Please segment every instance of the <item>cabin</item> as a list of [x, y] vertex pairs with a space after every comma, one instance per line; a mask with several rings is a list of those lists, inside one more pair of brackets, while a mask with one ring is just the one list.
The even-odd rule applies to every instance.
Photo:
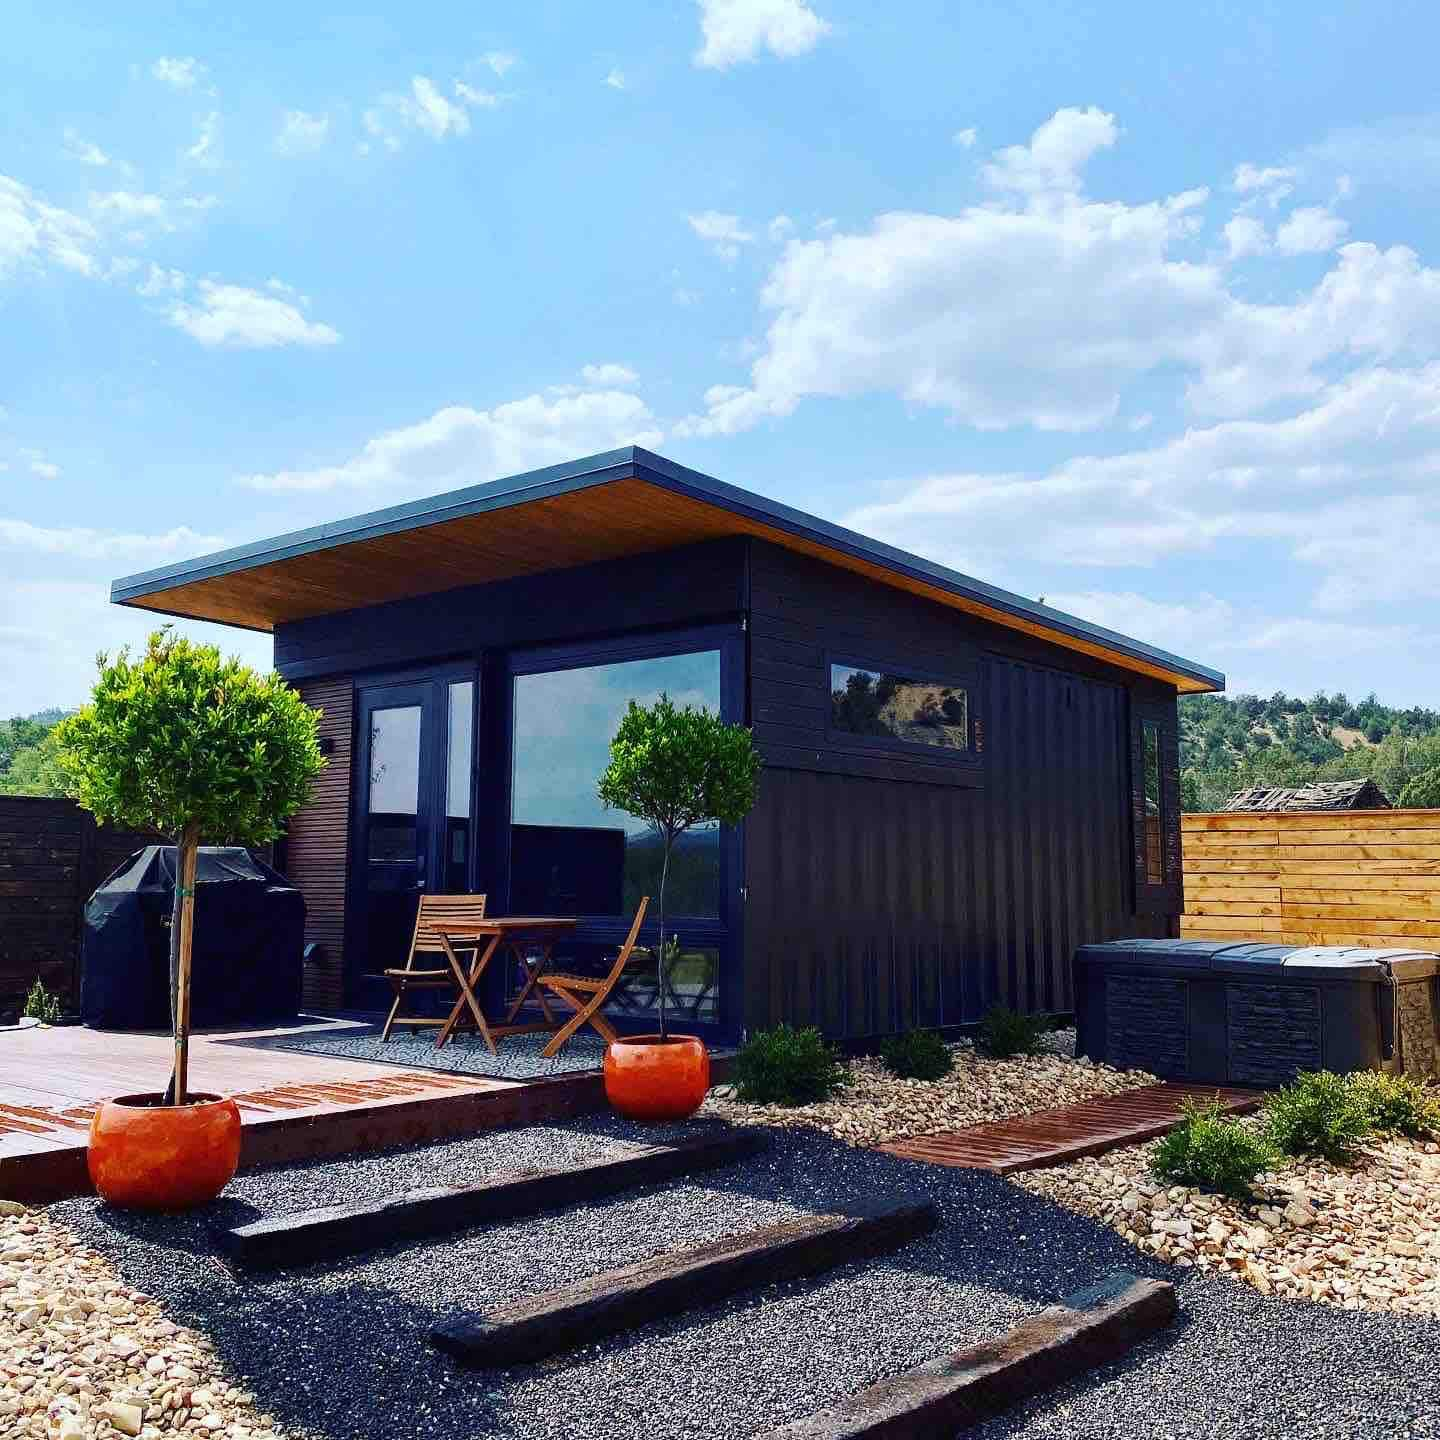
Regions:
[[1307, 811], [1380, 810], [1392, 808], [1391, 803], [1373, 779], [1364, 778], [1313, 783], [1295, 788], [1258, 786], [1237, 791], [1224, 806], [1224, 811], [1246, 813]]
[[[971, 1024], [994, 1004], [1057, 1014], [1072, 1009], [1070, 955], [1085, 941], [1178, 935], [1181, 900], [1177, 695], [1223, 689], [1222, 674], [632, 447], [356, 517], [115, 581], [111, 598], [122, 605], [272, 633], [275, 667], [320, 711], [328, 767], [290, 829], [279, 861], [308, 899], [306, 1003], [317, 1008], [378, 1008], [384, 995], [376, 972], [401, 960], [419, 892], [485, 892], [492, 914], [578, 916], [565, 966], [599, 964], [658, 875], [655, 839], [631, 816], [602, 808], [594, 789], [626, 701], [667, 694], [750, 726], [765, 764], [757, 807], [740, 827], [693, 831], [672, 870], [667, 909], [680, 943], [670, 985], [685, 1027], [720, 1044], [784, 1019], [853, 1042], [913, 1027]], [[648, 1029], [657, 998], [654, 983], [616, 991], [619, 1027]], [[499, 992], [518, 983], [490, 967]]]

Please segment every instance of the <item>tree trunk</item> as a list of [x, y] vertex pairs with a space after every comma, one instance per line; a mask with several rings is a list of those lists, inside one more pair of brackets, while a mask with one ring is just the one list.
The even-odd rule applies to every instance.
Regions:
[[659, 1021], [659, 1032], [662, 1042], [667, 1036], [666, 1010], [666, 986], [665, 963], [666, 958], [665, 895], [673, 838], [667, 831], [664, 837], [663, 858], [658, 900], [659, 943], [657, 967]]
[[174, 1055], [171, 1104], [185, 1105], [188, 1091], [188, 1048], [190, 1023], [191, 973], [195, 881], [198, 857], [199, 827], [192, 822], [183, 829], [178, 846], [174, 909], [172, 916], [173, 997], [172, 1004]]

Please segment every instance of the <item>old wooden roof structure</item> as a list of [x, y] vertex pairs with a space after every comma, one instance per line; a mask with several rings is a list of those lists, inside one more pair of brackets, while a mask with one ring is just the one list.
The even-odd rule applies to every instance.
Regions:
[[1224, 807], [1227, 812], [1275, 812], [1298, 811], [1375, 810], [1392, 808], [1391, 803], [1373, 780], [1369, 778], [1321, 782], [1295, 788], [1273, 787], [1253, 787], [1237, 792]]

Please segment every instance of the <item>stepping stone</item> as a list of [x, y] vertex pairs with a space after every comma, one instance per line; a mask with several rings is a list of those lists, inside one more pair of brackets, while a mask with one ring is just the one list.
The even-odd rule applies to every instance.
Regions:
[[1057, 1386], [1093, 1368], [1114, 1362], [1140, 1341], [1171, 1323], [1178, 1309], [1173, 1285], [1116, 1271], [1099, 1284], [1073, 1294], [994, 1340], [973, 1345], [880, 1382], [838, 1405], [769, 1432], [759, 1440], [927, 1440], [956, 1434], [990, 1415]]
[[588, 1205], [633, 1187], [656, 1184], [740, 1162], [758, 1153], [768, 1141], [761, 1130], [726, 1130], [719, 1134], [688, 1139], [672, 1145], [643, 1147], [621, 1156], [555, 1170], [504, 1176], [472, 1185], [432, 1187], [367, 1200], [269, 1216], [234, 1227], [214, 1227], [211, 1233], [218, 1247], [236, 1263], [249, 1268], [272, 1268], [340, 1257], [404, 1241], [428, 1239], [478, 1225], [512, 1220], [546, 1211]]
[[938, 1226], [938, 1214], [932, 1203], [871, 1210], [862, 1214], [807, 1216], [680, 1251], [669, 1252], [637, 1264], [606, 1272], [483, 1315], [458, 1314], [431, 1330], [431, 1343], [469, 1367], [486, 1368], [526, 1363], [658, 1320], [710, 1305], [749, 1289], [816, 1275], [837, 1266], [893, 1252]]

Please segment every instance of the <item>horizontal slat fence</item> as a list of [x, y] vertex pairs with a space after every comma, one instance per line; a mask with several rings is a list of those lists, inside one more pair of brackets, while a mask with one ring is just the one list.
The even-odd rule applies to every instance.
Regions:
[[1440, 950], [1440, 809], [1416, 810], [1195, 814], [1182, 817], [1185, 907], [1181, 928], [1184, 937], [1324, 945], [1350, 945]]
[[45, 797], [0, 797], [0, 1016], [17, 1010], [37, 977], [72, 1010], [79, 1002], [81, 921], [83, 904], [97, 885], [132, 852], [159, 837], [97, 826], [92, 816], [69, 799]]

